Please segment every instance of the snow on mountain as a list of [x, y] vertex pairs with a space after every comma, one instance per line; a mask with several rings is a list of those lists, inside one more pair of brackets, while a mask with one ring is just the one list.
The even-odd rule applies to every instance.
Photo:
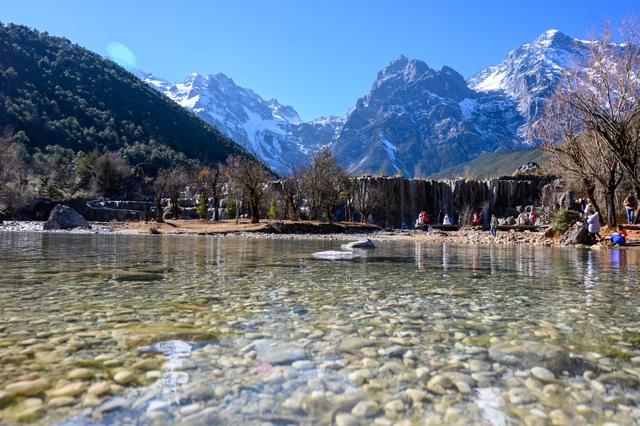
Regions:
[[135, 75], [182, 106], [190, 110], [205, 121], [215, 126], [228, 136], [264, 161], [266, 165], [276, 172], [283, 175], [290, 173], [293, 167], [299, 167], [307, 161], [310, 155], [322, 146], [329, 145], [341, 126], [342, 120], [335, 118], [324, 118], [317, 121], [303, 122], [293, 107], [280, 104], [276, 99], [267, 101], [251, 90], [238, 86], [232, 79], [221, 73], [205, 76], [195, 73], [189, 75], [180, 83], [171, 83], [147, 73], [137, 71]]
[[509, 52], [506, 58], [499, 64], [482, 69], [468, 80], [469, 87], [477, 91], [485, 92], [498, 91], [507, 95], [518, 104], [518, 110], [527, 121], [535, 119], [541, 111], [541, 106], [546, 98], [550, 95], [555, 85], [562, 77], [565, 71], [575, 66], [584, 66], [588, 58], [590, 41], [578, 40], [556, 30], [548, 30], [543, 33], [532, 42], [523, 45]]

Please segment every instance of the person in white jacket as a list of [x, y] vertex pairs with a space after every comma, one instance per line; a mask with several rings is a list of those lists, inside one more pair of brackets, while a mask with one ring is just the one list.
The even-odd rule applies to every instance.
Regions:
[[599, 233], [600, 229], [600, 222], [599, 213], [596, 211], [588, 217], [587, 221], [588, 225], [588, 231], [592, 238], [595, 243], [596, 239], [602, 239]]

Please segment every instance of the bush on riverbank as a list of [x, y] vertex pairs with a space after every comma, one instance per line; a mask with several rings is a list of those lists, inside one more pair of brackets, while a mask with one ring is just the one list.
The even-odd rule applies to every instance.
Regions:
[[579, 220], [580, 220], [580, 216], [579, 212], [572, 210], [562, 209], [555, 214], [553, 218], [553, 230], [559, 233], [564, 233]]

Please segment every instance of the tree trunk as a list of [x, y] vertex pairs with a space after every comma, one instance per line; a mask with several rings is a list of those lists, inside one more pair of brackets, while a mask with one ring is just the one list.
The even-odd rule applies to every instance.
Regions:
[[[640, 182], [636, 181], [632, 181], [632, 185], [636, 198], [636, 200], [640, 200]], [[633, 224], [638, 224], [639, 222], [640, 208], [640, 202], [638, 202], [638, 207], [637, 207], [634, 219]]]
[[171, 203], [172, 207], [172, 211], [173, 219], [179, 219], [180, 212], [179, 201], [180, 200], [175, 199], [174, 201], [172, 198]]
[[292, 198], [289, 198], [287, 202], [288, 206], [288, 216], [289, 220], [296, 221], [298, 220], [298, 217], [296, 209], [295, 202]]
[[161, 205], [161, 196], [157, 196], [155, 201], [156, 215], [156, 222], [158, 223], [162, 223], [164, 222], [163, 217], [163, 209]]
[[361, 209], [361, 215], [360, 222], [363, 223], [367, 223], [368, 211], [367, 209]]
[[251, 217], [251, 223], [259, 223], [260, 219], [259, 204], [257, 199], [253, 198], [251, 198], [249, 202], [250, 203]]
[[219, 219], [218, 207], [219, 201], [217, 196], [214, 196], [213, 199], [213, 209], [214, 207], [213, 219], [214, 221], [218, 221]]
[[585, 184], [585, 193], [587, 194], [587, 198], [594, 208], [594, 210], [600, 214], [600, 217], [603, 217], [598, 203], [597, 202], [595, 195], [595, 186], [590, 184]]
[[617, 222], [615, 202], [615, 188], [610, 188], [610, 187], [605, 190], [605, 200], [607, 212], [607, 224], [612, 228], [617, 227]]

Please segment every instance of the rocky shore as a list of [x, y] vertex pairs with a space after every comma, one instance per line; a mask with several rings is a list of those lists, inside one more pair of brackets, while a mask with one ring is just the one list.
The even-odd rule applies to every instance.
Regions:
[[[438, 231], [428, 232], [417, 230], [385, 230], [373, 225], [347, 223], [333, 224], [324, 224], [305, 222], [293, 222], [284, 227], [282, 222], [274, 222], [264, 221], [259, 224], [252, 224], [245, 220], [237, 224], [233, 221], [221, 221], [217, 223], [197, 220], [174, 220], [159, 224], [152, 222], [91, 222], [91, 229], [83, 229], [43, 231], [44, 222], [34, 221], [5, 221], [0, 227], [0, 232], [51, 232], [62, 233], [143, 235], [147, 234], [170, 235], [195, 235], [224, 238], [300, 240], [323, 240], [352, 241], [362, 234], [375, 241], [398, 241], [431, 243], [524, 245], [539, 246], [561, 246], [560, 236], [552, 237], [546, 236], [544, 231], [499, 231], [494, 238], [488, 231], [471, 228], [463, 228], [457, 231]], [[640, 242], [640, 231], [630, 231], [628, 242], [631, 247], [638, 246]], [[605, 241], [591, 247], [600, 248], [610, 247]]]

